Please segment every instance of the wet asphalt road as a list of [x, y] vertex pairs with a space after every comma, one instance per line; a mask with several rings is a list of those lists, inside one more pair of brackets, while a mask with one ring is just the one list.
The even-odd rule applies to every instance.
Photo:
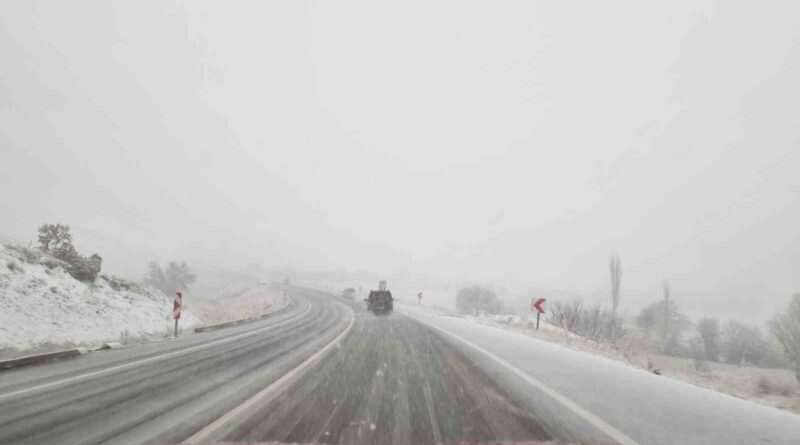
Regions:
[[212, 332], [190, 335], [174, 340], [127, 349], [91, 353], [86, 356], [54, 363], [0, 372], [0, 443], [87, 443], [140, 443], [154, 439], [159, 442], [178, 442], [232, 408], [295, 366], [341, 332], [352, 316], [350, 310], [326, 297], [295, 293], [293, 306], [258, 322]]
[[0, 443], [78, 443], [83, 444], [180, 443], [246, 401], [333, 340], [352, 323], [352, 329], [325, 358], [268, 399], [259, 402], [246, 416], [238, 416], [213, 438], [222, 442], [256, 442], [386, 444], [477, 443], [495, 441], [542, 441], [570, 438], [559, 419], [555, 423], [501, 388], [493, 377], [474, 365], [446, 336], [404, 315], [375, 316], [366, 312], [360, 304], [346, 302], [308, 290], [293, 293], [294, 305], [259, 322], [128, 349], [93, 353], [80, 358], [0, 373]]
[[260, 442], [265, 441], [364, 444], [421, 444], [498, 441], [550, 440], [552, 436], [531, 416], [436, 333], [407, 317], [397, 314], [377, 317], [362, 311], [357, 313], [356, 323], [350, 336], [344, 340], [337, 352], [315, 370], [306, 374], [299, 382], [248, 419], [242, 419], [241, 426], [223, 438], [223, 442]]
[[[294, 292], [292, 306], [258, 322], [133, 348], [93, 353], [76, 359], [0, 372], [0, 443], [181, 443], [222, 418], [233, 418], [211, 438], [224, 442], [253, 442], [372, 444], [495, 443], [561, 440], [582, 443], [615, 443], [609, 436], [623, 431], [620, 443], [638, 444], [704, 443], [797, 443], [796, 416], [632, 369], [618, 363], [456, 318], [429, 313], [412, 306], [387, 317], [368, 315], [360, 304], [349, 303], [309, 290]], [[351, 329], [324, 359], [238, 416], [224, 416], [289, 372], [347, 330]]]

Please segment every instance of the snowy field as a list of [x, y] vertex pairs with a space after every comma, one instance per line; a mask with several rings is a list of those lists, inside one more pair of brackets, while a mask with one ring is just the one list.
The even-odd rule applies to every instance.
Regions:
[[[139, 337], [149, 335], [166, 336], [173, 326], [171, 299], [159, 291], [144, 288], [134, 283], [102, 275], [93, 283], [80, 282], [67, 273], [59, 261], [36, 251], [0, 240], [0, 355], [12, 355], [23, 350], [57, 349], [56, 346], [91, 346], [108, 341], [120, 341], [121, 337]], [[200, 324], [200, 320], [190, 312], [184, 311], [179, 325], [184, 329]]]

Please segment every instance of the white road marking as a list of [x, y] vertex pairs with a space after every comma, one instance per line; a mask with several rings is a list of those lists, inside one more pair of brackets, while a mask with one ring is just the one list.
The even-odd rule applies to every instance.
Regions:
[[414, 317], [414, 319], [426, 325], [458, 340], [497, 362], [524, 380], [552, 398], [589, 423], [616, 441], [621, 445], [641, 445], [622, 432], [607, 423], [595, 415], [580, 406], [575, 402], [551, 388], [542, 382], [507, 362], [494, 354], [471, 342], [449, 331], [434, 325], [427, 321]]
[[257, 404], [268, 400], [284, 387], [292, 383], [293, 378], [299, 377], [300, 373], [320, 359], [332, 348], [338, 344], [350, 331], [355, 322], [355, 315], [352, 310], [348, 308], [351, 314], [351, 318], [350, 322], [343, 332], [328, 344], [299, 365], [235, 408], [208, 425], [185, 440], [183, 444], [205, 443], [213, 441], [212, 437], [221, 428], [226, 424], [236, 418], [244, 416], [247, 411]]
[[274, 324], [240, 334], [215, 341], [160, 355], [88, 373], [31, 387], [22, 389], [4, 394], [0, 394], [0, 400], [31, 392], [56, 386], [64, 385], [69, 383], [141, 365], [147, 363], [157, 361], [195, 351], [230, 342], [281, 326], [303, 315], [309, 311], [311, 307], [310, 302], [304, 311], [290, 318]]

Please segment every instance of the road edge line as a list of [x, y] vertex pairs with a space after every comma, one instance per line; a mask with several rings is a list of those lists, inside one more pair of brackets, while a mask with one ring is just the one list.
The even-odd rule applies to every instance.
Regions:
[[301, 376], [303, 371], [317, 362], [329, 352], [334, 346], [338, 345], [351, 330], [355, 322], [355, 313], [351, 308], [342, 305], [350, 311], [351, 317], [350, 321], [347, 327], [333, 340], [297, 366], [289, 371], [233, 409], [220, 417], [213, 422], [207, 425], [180, 443], [187, 444], [195, 444], [208, 442], [211, 436], [233, 419], [241, 415], [258, 403], [264, 400], [269, 400], [277, 392], [287, 386], [291, 385], [295, 380]]
[[419, 322], [456, 339], [495, 361], [530, 384], [555, 400], [605, 434], [610, 437], [621, 445], [642, 445], [636, 441], [579, 405], [575, 402], [550, 387], [494, 354], [456, 334], [434, 325], [429, 322], [415, 317], [411, 317]]
[[304, 311], [289, 318], [264, 327], [252, 330], [210, 342], [197, 345], [175, 351], [165, 353], [95, 371], [51, 382], [45, 383], [31, 387], [9, 392], [4, 394], [0, 393], [0, 400], [47, 388], [61, 385], [94, 377], [116, 371], [159, 360], [218, 345], [228, 343], [257, 334], [264, 331], [269, 330], [287, 323], [307, 313], [311, 308], [311, 304], [309, 303]]

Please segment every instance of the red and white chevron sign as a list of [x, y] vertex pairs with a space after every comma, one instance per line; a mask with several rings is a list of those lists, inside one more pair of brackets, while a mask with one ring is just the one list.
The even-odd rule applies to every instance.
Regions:
[[176, 292], [174, 297], [173, 312], [173, 316], [176, 320], [180, 319], [181, 312], [182, 298], [182, 293], [180, 292]]

